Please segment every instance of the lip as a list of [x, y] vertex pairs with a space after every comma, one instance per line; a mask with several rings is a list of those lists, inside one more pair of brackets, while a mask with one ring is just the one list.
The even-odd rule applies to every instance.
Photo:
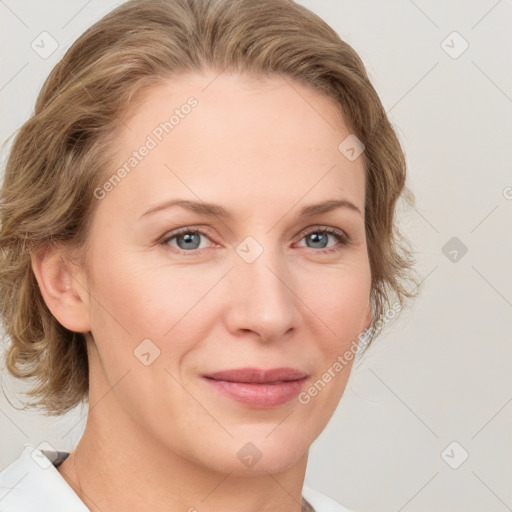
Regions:
[[275, 383], [279, 381], [292, 381], [301, 379], [308, 376], [305, 372], [293, 368], [285, 367], [266, 369], [248, 367], [222, 371], [206, 374], [205, 377], [217, 380], [221, 380], [231, 382], [256, 383]]
[[219, 392], [245, 405], [256, 408], [269, 408], [279, 406], [292, 400], [300, 391], [308, 377], [305, 372], [292, 368], [283, 367], [270, 369], [250, 368], [241, 368], [210, 373], [203, 376], [208, 383]]

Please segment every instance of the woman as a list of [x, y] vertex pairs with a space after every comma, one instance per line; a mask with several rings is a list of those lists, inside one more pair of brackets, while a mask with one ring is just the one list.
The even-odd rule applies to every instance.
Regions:
[[71, 454], [49, 445], [26, 446], [21, 456], [0, 474], [0, 510], [176, 511], [320, 511], [349, 510], [303, 484], [309, 448], [325, 427], [343, 394], [356, 350], [366, 349], [381, 330], [384, 312], [414, 296], [409, 290], [413, 260], [395, 224], [395, 204], [402, 195], [410, 201], [403, 152], [359, 57], [327, 24], [304, 7], [286, 0], [130, 0], [97, 22], [74, 43], [46, 80], [32, 116], [17, 133], [8, 159], [1, 196], [1, 305], [6, 332], [11, 341], [6, 357], [8, 370], [17, 377], [38, 379], [30, 395], [48, 414], [63, 414], [86, 399], [89, 405], [86, 430]]

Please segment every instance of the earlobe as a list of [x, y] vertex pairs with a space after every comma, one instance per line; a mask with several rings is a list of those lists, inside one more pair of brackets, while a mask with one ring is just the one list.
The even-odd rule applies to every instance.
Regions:
[[89, 312], [86, 287], [72, 274], [70, 264], [56, 248], [46, 245], [39, 248], [31, 254], [31, 266], [38, 284], [42, 296], [48, 308], [61, 325], [74, 332], [90, 332]]

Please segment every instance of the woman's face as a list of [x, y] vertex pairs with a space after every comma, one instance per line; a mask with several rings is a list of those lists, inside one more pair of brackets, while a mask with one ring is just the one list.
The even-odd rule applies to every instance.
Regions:
[[[149, 90], [131, 117], [125, 117], [116, 150], [117, 165], [107, 177], [117, 176], [95, 191], [98, 202], [90, 236], [88, 317], [94, 344], [91, 354], [91, 406], [108, 392], [109, 408], [96, 408], [97, 419], [115, 427], [131, 424], [140, 437], [136, 442], [160, 447], [212, 469], [242, 473], [282, 471], [296, 463], [327, 424], [345, 389], [358, 336], [370, 323], [370, 272], [364, 224], [365, 184], [363, 160], [343, 142], [349, 135], [332, 100], [298, 83], [277, 77], [258, 83], [236, 74], [206, 74], [183, 77]], [[332, 201], [345, 201], [352, 204], [315, 212], [302, 209]], [[297, 373], [264, 375], [263, 370], [290, 368]], [[218, 372], [249, 368], [256, 372], [211, 376]], [[190, 207], [165, 204], [177, 200], [189, 202]], [[239, 383], [259, 378], [266, 383]], [[116, 436], [129, 435], [121, 427]]]

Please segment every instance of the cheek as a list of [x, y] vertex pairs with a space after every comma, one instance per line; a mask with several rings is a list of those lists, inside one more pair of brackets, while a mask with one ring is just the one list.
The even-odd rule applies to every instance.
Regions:
[[302, 281], [307, 287], [303, 289], [304, 302], [308, 307], [304, 309], [310, 319], [310, 331], [315, 341], [310, 350], [315, 353], [317, 362], [314, 377], [298, 401], [304, 409], [305, 423], [319, 435], [336, 408], [345, 390], [352, 368], [359, 341], [359, 336], [366, 327], [370, 295], [371, 278], [369, 266], [362, 261], [360, 265], [352, 265], [341, 268], [331, 269], [326, 273], [319, 272], [315, 278], [309, 278]]
[[[93, 303], [93, 316], [91, 320], [99, 330], [108, 330], [110, 337], [129, 339], [133, 348], [145, 338], [153, 340], [165, 356], [165, 349], [171, 341], [174, 355], [187, 348], [191, 339], [197, 339], [203, 329], [207, 315], [205, 309], [211, 307], [215, 284], [222, 275], [222, 271], [200, 271], [191, 267], [154, 264], [142, 263], [140, 256], [119, 258], [115, 265], [101, 265], [96, 268], [95, 277], [96, 286], [93, 293], [98, 297]], [[201, 300], [208, 294], [209, 300]]]
[[346, 264], [322, 268], [313, 273], [310, 268], [308, 273], [302, 271], [296, 279], [302, 289], [300, 296], [306, 306], [304, 310], [317, 319], [316, 323], [327, 333], [323, 340], [328, 349], [340, 349], [340, 344], [357, 338], [360, 332], [365, 329], [370, 297], [371, 279], [369, 264], [367, 260], [361, 259]]

